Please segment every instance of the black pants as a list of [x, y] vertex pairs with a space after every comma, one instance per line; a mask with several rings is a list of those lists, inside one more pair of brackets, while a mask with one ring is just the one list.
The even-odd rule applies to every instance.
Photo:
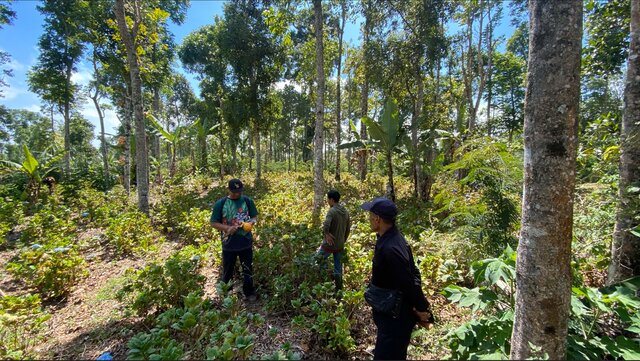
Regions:
[[417, 320], [412, 310], [404, 306], [398, 317], [394, 318], [387, 314], [377, 312], [373, 312], [374, 321], [377, 327], [377, 336], [374, 354], [374, 360], [402, 360], [406, 359], [408, 346], [410, 341], [410, 337], [413, 329], [416, 324]]
[[242, 267], [243, 281], [243, 289], [244, 295], [248, 297], [254, 293], [254, 288], [252, 274], [252, 259], [253, 253], [251, 248], [239, 251], [222, 251], [223, 277], [223, 282], [227, 283], [231, 280], [236, 262], [236, 258], [240, 258], [240, 263]]

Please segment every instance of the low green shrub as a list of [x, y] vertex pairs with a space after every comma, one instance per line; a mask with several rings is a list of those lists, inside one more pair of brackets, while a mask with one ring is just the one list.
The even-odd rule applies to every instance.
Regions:
[[221, 291], [222, 299], [221, 305], [217, 308], [211, 300], [202, 298], [201, 292], [197, 291], [190, 293], [184, 297], [183, 306], [171, 308], [157, 316], [154, 328], [149, 332], [142, 332], [133, 337], [129, 342], [128, 358], [139, 360], [170, 359], [180, 359], [185, 355], [196, 359], [219, 360], [249, 359], [253, 350], [255, 336], [250, 333], [250, 328], [255, 325], [261, 325], [265, 320], [259, 315], [241, 311], [236, 295], [229, 295], [227, 285], [218, 285]]
[[164, 264], [152, 263], [141, 270], [136, 271], [130, 268], [127, 272], [129, 279], [117, 294], [117, 298], [126, 304], [139, 315], [144, 316], [154, 312], [160, 312], [173, 307], [184, 307], [184, 297], [191, 292], [202, 292], [206, 278], [198, 272], [202, 265], [201, 258], [195, 255], [190, 258], [186, 258], [179, 253], [166, 260]]
[[139, 254], [150, 249], [151, 247], [160, 237], [154, 230], [149, 219], [144, 213], [137, 211], [130, 211], [122, 214], [112, 219], [105, 233], [107, 239], [114, 248], [116, 254], [121, 255]]
[[71, 239], [62, 238], [47, 245], [34, 244], [28, 248], [23, 249], [14, 259], [7, 264], [7, 270], [17, 278], [23, 280], [31, 287], [35, 287], [44, 298], [56, 298], [67, 294], [77, 282], [88, 274], [85, 268], [85, 260], [73, 246], [69, 246]]
[[[474, 313], [474, 319], [451, 331], [447, 335], [452, 359], [508, 359], [514, 314], [515, 274], [516, 253], [508, 247], [500, 257], [474, 262], [471, 272], [478, 286], [472, 289], [453, 285], [446, 288], [443, 293], [451, 302], [456, 303], [461, 307], [470, 308]], [[604, 288], [576, 287], [572, 289], [567, 355], [569, 360], [596, 359], [638, 359], [640, 355], [640, 345], [637, 341], [640, 334], [640, 298], [636, 297], [636, 293], [640, 288], [640, 276], [621, 283]]]
[[39, 296], [29, 294], [24, 296], [4, 296], [0, 297], [0, 359], [35, 359], [36, 355], [33, 349], [41, 340], [42, 338], [39, 334], [44, 322], [50, 318], [50, 315], [42, 311]]

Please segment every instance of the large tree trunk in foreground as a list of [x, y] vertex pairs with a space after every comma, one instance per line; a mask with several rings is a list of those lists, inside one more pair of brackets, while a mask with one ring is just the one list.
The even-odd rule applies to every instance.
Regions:
[[[532, 357], [541, 357], [546, 353], [551, 360], [565, 359], [572, 278], [570, 266], [577, 138], [577, 123], [580, 88], [580, 60], [582, 25], [582, 2], [578, 0], [550, 1], [546, 0], [531, 0], [529, 4], [530, 21], [528, 86], [525, 100], [524, 151], [524, 183], [521, 233], [517, 256], [516, 277], [517, 288], [514, 325], [511, 341], [511, 359], [526, 359]], [[533, 351], [531, 345], [541, 349], [540, 353]]]
[[631, 0], [631, 37], [628, 64], [625, 85], [623, 118], [621, 134], [621, 154], [619, 168], [619, 200], [611, 253], [612, 257], [608, 277], [608, 283], [615, 283], [631, 277], [640, 275], [640, 237], [631, 233], [632, 229], [640, 224], [640, 196], [638, 192], [629, 191], [640, 186], [640, 0]]
[[321, 208], [323, 204], [324, 196], [323, 162], [324, 120], [324, 93], [325, 89], [324, 68], [323, 45], [323, 29], [322, 6], [321, 0], [313, 0], [315, 19], [316, 51], [316, 79], [317, 83], [316, 106], [316, 116], [314, 140], [314, 190], [313, 213], [313, 219], [319, 221], [319, 216]]
[[[136, 179], [138, 203], [138, 207], [141, 212], [149, 214], [149, 201], [148, 197], [149, 189], [149, 164], [146, 140], [146, 134], [142, 103], [142, 94], [140, 73], [134, 40], [136, 35], [131, 33], [128, 28], [125, 18], [124, 0], [116, 0], [115, 5], [115, 12], [119, 30], [127, 52], [127, 59], [131, 81], [132, 96], [135, 124], [136, 146]], [[138, 27], [134, 23], [134, 29]]]

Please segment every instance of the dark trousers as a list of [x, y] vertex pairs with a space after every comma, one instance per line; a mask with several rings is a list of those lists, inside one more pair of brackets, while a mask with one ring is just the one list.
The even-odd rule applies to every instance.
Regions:
[[416, 317], [410, 309], [404, 306], [398, 317], [394, 318], [387, 314], [377, 312], [373, 312], [374, 321], [377, 327], [377, 336], [374, 354], [374, 360], [402, 360], [406, 359], [408, 346], [410, 341], [410, 337], [413, 329], [416, 324]]
[[252, 273], [252, 259], [253, 253], [251, 248], [239, 251], [229, 251], [223, 250], [222, 253], [223, 275], [223, 282], [227, 283], [231, 280], [236, 262], [236, 258], [240, 258], [240, 263], [242, 267], [243, 281], [243, 289], [244, 295], [248, 297], [254, 293], [254, 289]]

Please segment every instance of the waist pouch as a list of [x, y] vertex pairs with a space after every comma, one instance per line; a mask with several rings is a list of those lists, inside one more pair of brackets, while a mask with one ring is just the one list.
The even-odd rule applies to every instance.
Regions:
[[403, 298], [403, 294], [400, 290], [382, 288], [369, 283], [364, 294], [364, 298], [374, 311], [390, 315], [394, 318], [398, 317], [402, 304]]

